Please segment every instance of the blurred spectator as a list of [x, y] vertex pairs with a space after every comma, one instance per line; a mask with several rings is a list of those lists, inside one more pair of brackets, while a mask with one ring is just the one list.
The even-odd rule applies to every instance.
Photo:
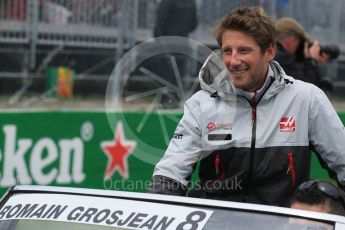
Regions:
[[301, 184], [296, 190], [292, 198], [291, 203], [291, 208], [307, 210], [312, 211], [329, 213], [339, 215], [345, 216], [345, 194], [343, 190], [332, 184], [326, 181], [318, 180], [310, 180]]
[[[188, 37], [191, 32], [197, 27], [197, 15], [196, 4], [194, 0], [162, 0], [158, 5], [156, 11], [156, 19], [153, 34], [154, 37], [167, 36], [173, 36]], [[177, 78], [179, 77], [184, 78], [187, 73], [187, 65], [188, 61], [184, 55], [168, 54], [163, 57], [157, 58], [156, 63], [156, 67], [154, 71], [156, 73], [161, 77], [173, 84], [177, 86]], [[181, 98], [174, 91], [162, 96], [162, 105], [167, 108], [175, 108], [179, 106], [178, 104]], [[176, 60], [177, 70], [173, 67], [172, 58]], [[180, 72], [178, 77], [176, 71]], [[165, 50], [163, 46], [161, 50]]]
[[81, 23], [90, 24], [96, 24], [106, 26], [113, 26], [117, 25], [118, 15], [121, 11], [121, 6], [122, 0], [91, 0], [87, 1], [83, 0], [72, 0], [69, 6], [72, 14], [71, 21], [74, 24], [83, 24]]
[[278, 39], [277, 46], [277, 51], [275, 59], [281, 66], [287, 74], [303, 81], [311, 83], [319, 87], [325, 91], [332, 91], [333, 85], [331, 81], [322, 77], [319, 65], [323, 65], [329, 60], [330, 56], [325, 53], [320, 53], [320, 49], [321, 47], [318, 41], [310, 42], [301, 24], [292, 18], [285, 17], [277, 20], [275, 25], [276, 27]]
[[188, 37], [189, 33], [196, 29], [197, 24], [197, 20], [196, 5], [194, 0], [162, 0], [159, 4], [156, 11], [156, 23], [154, 29], [154, 37], [163, 36], [179, 36]]
[[13, 20], [17, 20], [22, 21], [26, 20], [26, 18], [27, 0], [7, 0], [6, 2], [5, 0], [6, 8], [7, 19]]
[[71, 16], [71, 12], [63, 5], [47, 1], [45, 1], [42, 7], [43, 13], [43, 20], [46, 22], [54, 24], [63, 24], [63, 25], [68, 23]]
[[[28, 0], [5, 0], [0, 4], [4, 4], [6, 8], [6, 19], [12, 20], [25, 21], [27, 16], [28, 2]], [[41, 7], [44, 3], [47, 0], [37, 0], [38, 6]], [[0, 7], [2, 8], [3, 6], [1, 5]], [[1, 13], [3, 13], [2, 10]], [[4, 16], [2, 15], [1, 15], [2, 17]]]
[[99, 4], [96, 13], [97, 11], [96, 16], [103, 26], [115, 26], [118, 20], [118, 14], [121, 10], [121, 6], [120, 1], [116, 0], [104, 0], [102, 1], [98, 1]]

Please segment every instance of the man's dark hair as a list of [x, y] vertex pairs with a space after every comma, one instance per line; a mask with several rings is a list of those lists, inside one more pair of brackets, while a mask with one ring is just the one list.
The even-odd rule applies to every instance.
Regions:
[[275, 46], [276, 42], [276, 30], [273, 22], [271, 18], [262, 14], [258, 8], [254, 7], [243, 7], [245, 8], [240, 8], [233, 11], [223, 18], [220, 23], [215, 26], [214, 30], [214, 34], [220, 47], [222, 46], [222, 36], [225, 30], [235, 30], [250, 35], [260, 47], [263, 54], [270, 46]]
[[[341, 198], [337, 199], [335, 199], [328, 195], [323, 191], [320, 190], [317, 182], [306, 188], [301, 187], [297, 188], [291, 200], [291, 204], [297, 202], [310, 205], [321, 205], [326, 204], [328, 203], [331, 209], [331, 214], [342, 215], [340, 216], [345, 216], [345, 213], [344, 202]], [[339, 188], [337, 188], [340, 194], [341, 193], [345, 193]], [[330, 184], [330, 183], [323, 181], [322, 182], [322, 183], [326, 183]], [[332, 186], [336, 187], [335, 185]]]

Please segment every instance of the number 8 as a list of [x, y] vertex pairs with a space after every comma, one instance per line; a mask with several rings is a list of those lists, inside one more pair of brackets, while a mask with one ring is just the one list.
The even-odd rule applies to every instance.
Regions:
[[[198, 229], [198, 222], [200, 222], [205, 219], [206, 215], [206, 213], [201, 211], [195, 211], [191, 213], [186, 217], [186, 221], [181, 223], [177, 226], [176, 230], [187, 230], [184, 227], [187, 225], [191, 225], [191, 229], [190, 227], [189, 230], [193, 230]], [[198, 218], [193, 220], [193, 219], [196, 215]]]

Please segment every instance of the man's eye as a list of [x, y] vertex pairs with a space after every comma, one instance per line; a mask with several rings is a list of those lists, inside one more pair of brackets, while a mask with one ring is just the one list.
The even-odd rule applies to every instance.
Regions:
[[239, 53], [248, 53], [252, 50], [250, 49], [245, 48], [243, 49], [238, 50], [241, 52]]
[[227, 54], [231, 53], [231, 49], [224, 49], [223, 48], [222, 53]]

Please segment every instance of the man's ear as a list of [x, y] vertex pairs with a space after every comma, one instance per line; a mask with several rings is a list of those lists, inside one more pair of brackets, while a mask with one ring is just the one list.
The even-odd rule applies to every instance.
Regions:
[[271, 45], [271, 46], [267, 48], [266, 53], [266, 61], [268, 62], [274, 59], [276, 52], [276, 47], [275, 45]]

